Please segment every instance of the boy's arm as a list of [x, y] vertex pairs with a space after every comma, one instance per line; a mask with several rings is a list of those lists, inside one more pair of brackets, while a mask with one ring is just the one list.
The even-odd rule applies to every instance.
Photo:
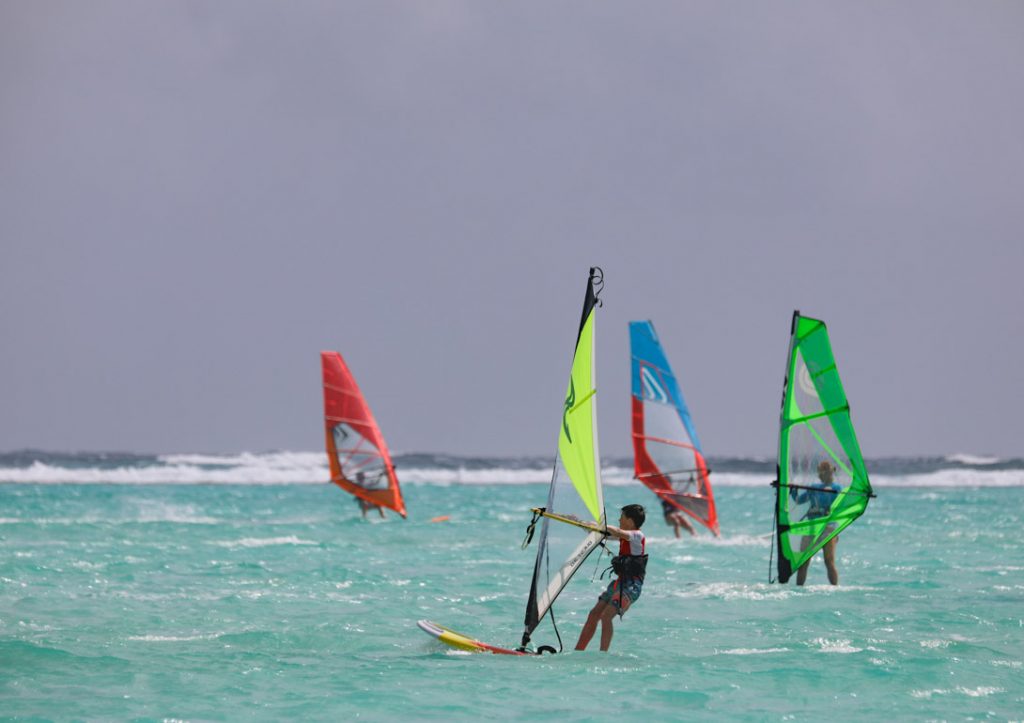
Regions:
[[606, 529], [609, 535], [618, 539], [623, 540], [629, 540], [630, 538], [629, 532], [625, 531], [620, 528], [614, 526], [608, 525]]

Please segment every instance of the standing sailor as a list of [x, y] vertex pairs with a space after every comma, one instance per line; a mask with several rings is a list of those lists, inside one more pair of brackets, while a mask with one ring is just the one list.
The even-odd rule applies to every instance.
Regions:
[[662, 497], [661, 503], [666, 524], [673, 527], [676, 539], [680, 538], [680, 528], [686, 529], [692, 536], [696, 536], [696, 532], [692, 525], [685, 519], [685, 515], [670, 502]]
[[[818, 481], [814, 482], [811, 489], [791, 491], [797, 504], [810, 503], [805, 518], [810, 520], [828, 517], [832, 505], [842, 488], [834, 481], [835, 465], [830, 461], [822, 460], [817, 467]], [[836, 548], [839, 535], [835, 535], [821, 548], [830, 584], [838, 586], [839, 576], [836, 567]], [[806, 579], [811, 557], [798, 569], [797, 585], [803, 585]], [[804, 535], [801, 550], [810, 546], [816, 538], [811, 535]], [[831, 531], [831, 527], [825, 531]]]
[[605, 592], [600, 595], [597, 603], [590, 612], [582, 630], [575, 649], [580, 651], [585, 650], [596, 630], [597, 624], [601, 623], [600, 651], [608, 651], [613, 635], [613, 620], [616, 615], [621, 617], [640, 596], [644, 579], [648, 556], [645, 552], [645, 536], [639, 529], [645, 521], [645, 510], [640, 504], [631, 504], [622, 508], [619, 527], [607, 526], [607, 534], [620, 540], [619, 556], [612, 559], [612, 567], [618, 577], [610, 582]]

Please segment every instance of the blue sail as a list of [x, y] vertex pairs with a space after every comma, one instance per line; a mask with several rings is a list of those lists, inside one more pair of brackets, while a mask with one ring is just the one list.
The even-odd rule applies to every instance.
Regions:
[[690, 414], [674, 374], [661, 346], [652, 321], [632, 321], [630, 325], [632, 396], [632, 432], [636, 478], [652, 490], [664, 502], [698, 520], [717, 535], [719, 531], [717, 517], [707, 464]]

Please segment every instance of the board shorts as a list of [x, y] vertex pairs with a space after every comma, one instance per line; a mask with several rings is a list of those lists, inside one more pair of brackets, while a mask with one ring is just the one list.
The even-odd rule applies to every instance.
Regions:
[[619, 579], [612, 580], [606, 589], [599, 597], [599, 601], [609, 604], [617, 610], [620, 618], [623, 614], [619, 590], [620, 581], [622, 587], [621, 594], [628, 599], [631, 607], [639, 598], [642, 591], [643, 580], [640, 578], [627, 578], [624, 582]]

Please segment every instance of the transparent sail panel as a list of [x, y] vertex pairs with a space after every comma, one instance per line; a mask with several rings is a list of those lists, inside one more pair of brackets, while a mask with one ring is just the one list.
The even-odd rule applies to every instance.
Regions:
[[347, 423], [340, 423], [332, 429], [335, 446], [336, 459], [343, 475], [349, 482], [367, 490], [387, 490], [390, 484], [383, 458], [375, 446]]
[[696, 454], [689, 436], [674, 406], [643, 400], [644, 424], [644, 436], [647, 448], [654, 462], [663, 473], [686, 473], [697, 470]]
[[660, 496], [702, 520], [706, 520], [711, 512], [708, 497], [706, 467], [699, 459], [699, 454], [689, 442], [689, 436], [674, 406], [645, 400], [643, 404], [644, 416], [644, 434], [642, 438], [646, 454], [656, 469], [640, 472], [637, 477]]
[[[544, 616], [570, 579], [603, 539], [602, 535], [585, 531], [574, 526], [544, 518], [542, 525], [533, 589], [536, 596], [537, 623]], [[548, 511], [584, 521], [593, 521], [589, 511], [578, 494], [560, 458], [555, 469], [547, 503]], [[606, 522], [602, 519], [596, 521], [601, 527]]]
[[717, 526], [706, 464], [701, 454], [694, 448], [676, 407], [645, 399], [642, 404], [643, 416], [642, 461], [638, 466], [637, 478], [663, 499], [713, 528]]

